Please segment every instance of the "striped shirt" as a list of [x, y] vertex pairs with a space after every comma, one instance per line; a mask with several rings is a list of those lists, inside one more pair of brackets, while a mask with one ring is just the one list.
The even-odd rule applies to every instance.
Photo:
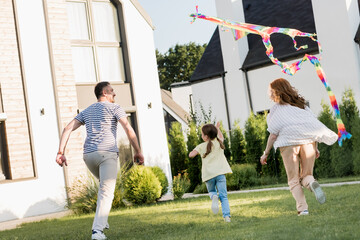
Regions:
[[87, 134], [86, 139], [84, 145], [84, 154], [96, 151], [100, 151], [119, 152], [116, 141], [117, 125], [120, 118], [127, 117], [125, 111], [118, 105], [113, 103], [107, 102], [98, 102], [91, 105], [76, 116], [75, 119], [79, 121], [82, 124], [86, 126], [86, 130]]
[[270, 112], [267, 118], [268, 130], [269, 132], [278, 136], [274, 144], [274, 148], [297, 145], [301, 145], [316, 142], [322, 142], [328, 145], [332, 145], [337, 141], [338, 137], [336, 133], [329, 129], [322, 123], [320, 122], [307, 106], [303, 109], [288, 104], [284, 105], [276, 104], [270, 109]]

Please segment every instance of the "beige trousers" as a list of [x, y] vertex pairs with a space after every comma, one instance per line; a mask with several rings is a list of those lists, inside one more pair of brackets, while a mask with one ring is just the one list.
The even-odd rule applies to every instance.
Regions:
[[96, 151], [90, 153], [84, 154], [84, 160], [88, 168], [92, 173], [100, 182], [97, 201], [97, 206], [92, 228], [94, 230], [98, 230], [103, 231], [104, 228], [108, 226], [108, 216], [110, 212], [112, 204], [116, 182], [118, 167], [118, 155], [116, 152]]
[[296, 207], [299, 212], [308, 209], [308, 208], [302, 186], [310, 190], [309, 183], [315, 180], [313, 176], [313, 171], [316, 153], [316, 147], [314, 142], [309, 144], [302, 145], [296, 146], [291, 146], [281, 147], [280, 150], [282, 156], [288, 179], [288, 183], [291, 192], [293, 196], [296, 201]]

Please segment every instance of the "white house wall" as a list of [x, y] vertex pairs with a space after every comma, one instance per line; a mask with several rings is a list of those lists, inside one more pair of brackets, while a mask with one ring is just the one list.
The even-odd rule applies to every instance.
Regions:
[[188, 86], [173, 87], [171, 90], [172, 95], [172, 99], [178, 104], [187, 112], [189, 113], [190, 111], [190, 97], [192, 94], [192, 89], [190, 85], [186, 85]]
[[[13, 182], [0, 185], [0, 222], [9, 220], [65, 210], [66, 198], [63, 170], [57, 166], [54, 161], [59, 141], [59, 136], [55, 108], [54, 92], [50, 68], [49, 55], [44, 17], [43, 0], [17, 0], [16, 2], [23, 60], [24, 73], [28, 98], [28, 105], [30, 112], [30, 119], [33, 138], [34, 154], [36, 160], [35, 167], [37, 170], [37, 178], [26, 181]], [[41, 109], [44, 109], [44, 114], [39, 113]]]
[[195, 111], [196, 111], [198, 116], [201, 116], [201, 105], [204, 109], [206, 114], [210, 114], [209, 113], [210, 108], [212, 112], [211, 114], [212, 120], [222, 121], [225, 128], [228, 129], [228, 125], [224, 93], [223, 89], [222, 78], [213, 78], [215, 79], [207, 80], [202, 82], [194, 83], [192, 85], [193, 98]]
[[[235, 41], [231, 32], [225, 31], [220, 31], [221, 48], [223, 53], [224, 69], [226, 73], [225, 78], [226, 84], [227, 98], [229, 110], [230, 123], [233, 124], [235, 120], [240, 120], [240, 124], [244, 124], [250, 113], [250, 105], [248, 100], [246, 83], [243, 72], [240, 69], [245, 59], [248, 49], [247, 37]], [[244, 15], [242, 7], [242, 0], [215, 0], [218, 17], [232, 20], [240, 22], [244, 22]]]
[[163, 115], [161, 96], [157, 68], [153, 35], [153, 31], [151, 27], [145, 20], [130, 1], [123, 1], [124, 13], [124, 19], [126, 27], [126, 35], [127, 39], [131, 72], [132, 72], [132, 83], [135, 101], [137, 108], [138, 130], [139, 128], [141, 146], [145, 159], [145, 165], [152, 166], [158, 166], [162, 168], [171, 182], [171, 171], [168, 150], [167, 140], [165, 126]]

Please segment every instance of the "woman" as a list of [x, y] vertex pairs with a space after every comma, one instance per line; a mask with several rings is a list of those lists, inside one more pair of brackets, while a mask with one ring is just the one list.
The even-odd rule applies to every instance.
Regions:
[[298, 94], [297, 90], [291, 86], [287, 80], [280, 78], [270, 83], [269, 89], [270, 99], [276, 103], [271, 109], [267, 118], [268, 130], [270, 133], [267, 143], [266, 149], [260, 159], [262, 165], [266, 164], [267, 157], [272, 147], [279, 148], [282, 156], [288, 179], [288, 183], [291, 192], [296, 202], [298, 215], [309, 215], [308, 208], [302, 186], [306, 188], [315, 194], [317, 200], [321, 205], [326, 200], [325, 195], [320, 186], [313, 176], [313, 171], [315, 159], [319, 157], [320, 153], [317, 147], [317, 142], [322, 142], [328, 145], [334, 144], [337, 140], [337, 134], [329, 129], [319, 121], [307, 106], [304, 98]]

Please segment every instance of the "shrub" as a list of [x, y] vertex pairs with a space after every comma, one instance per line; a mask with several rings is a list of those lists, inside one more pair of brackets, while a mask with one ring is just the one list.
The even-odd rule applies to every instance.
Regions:
[[[320, 152], [320, 156], [315, 162], [314, 172], [314, 176], [318, 178], [323, 178], [334, 177], [335, 175], [333, 167], [332, 169], [331, 160], [331, 149], [334, 147], [338, 147], [336, 146], [329, 146], [323, 143], [319, 143], [318, 148]], [[322, 110], [319, 115], [318, 120], [322, 122], [327, 127], [335, 132], [337, 131], [336, 128], [336, 123], [329, 105], [323, 102], [321, 103], [322, 107]]]
[[220, 131], [222, 132], [224, 140], [223, 143], [225, 148], [224, 150], [224, 154], [225, 156], [228, 160], [229, 161], [231, 157], [231, 151], [229, 142], [230, 142], [228, 135], [226, 131], [223, 126], [222, 121], [220, 121]]
[[69, 194], [69, 204], [66, 206], [76, 214], [92, 213], [96, 211], [96, 207], [97, 197], [99, 186], [98, 180], [92, 175], [89, 175], [89, 177], [81, 176], [75, 181], [72, 187], [68, 188]]
[[247, 163], [252, 164], [256, 164], [256, 169], [259, 174], [262, 170], [262, 166], [259, 160], [263, 153], [263, 144], [265, 140], [266, 130], [266, 115], [257, 114], [256, 117], [252, 112], [245, 124], [245, 129], [246, 151], [246, 157]]
[[208, 193], [208, 191], [205, 183], [204, 182], [200, 184], [196, 186], [196, 187], [193, 193], [195, 194]]
[[161, 185], [161, 196], [165, 194], [167, 192], [168, 188], [168, 180], [165, 174], [161, 168], [156, 166], [157, 167], [151, 167], [152, 172], [155, 174], [159, 181]]
[[238, 190], [245, 187], [255, 186], [258, 182], [256, 169], [254, 164], [236, 164], [232, 166], [231, 167], [231, 168], [233, 172], [232, 174], [228, 174], [226, 175], [227, 183], [228, 190]]
[[[201, 159], [200, 155], [197, 155], [197, 156], [191, 159], [189, 159], [187, 172], [191, 183], [189, 191], [192, 192], [195, 188], [197, 185], [201, 183]], [[199, 143], [198, 135], [197, 130], [196, 123], [192, 120], [189, 124], [189, 132], [187, 136], [187, 145], [188, 153], [190, 153]]]
[[246, 163], [245, 154], [245, 148], [246, 142], [238, 121], [235, 121], [235, 122], [231, 131], [230, 139], [231, 145], [231, 153], [232, 159], [231, 163], [233, 164], [237, 164]]
[[[261, 176], [270, 176], [279, 178], [281, 175], [281, 171], [282, 159], [279, 147], [275, 152], [275, 148], [271, 148], [270, 152], [267, 158], [267, 163], [266, 165], [262, 165]], [[267, 130], [265, 133], [265, 138], [263, 142], [263, 146], [262, 149], [265, 149], [267, 144], [267, 140], [270, 134]], [[267, 124], [265, 124], [265, 129], [267, 129]]]
[[352, 137], [353, 149], [352, 156], [353, 154], [353, 159], [354, 173], [358, 175], [360, 175], [360, 134], [360, 117], [357, 117], [354, 122], [353, 127], [352, 133], [353, 135]]
[[[343, 142], [343, 147], [335, 147], [331, 149], [331, 164], [334, 170], [336, 176], [339, 177], [350, 175], [353, 173], [353, 156], [352, 154], [353, 150], [353, 146], [352, 139], [348, 139]], [[352, 90], [350, 89], [345, 91], [342, 98], [342, 102], [339, 107], [341, 116], [344, 124], [345, 124], [346, 130], [350, 133], [354, 130], [353, 125], [355, 121], [359, 116], [359, 111], [356, 105]]]
[[157, 177], [149, 167], [141, 166], [135, 166], [126, 174], [126, 178], [124, 182], [124, 197], [129, 201], [135, 204], [152, 203], [161, 196], [161, 185]]
[[169, 143], [171, 147], [170, 148], [170, 158], [172, 174], [174, 176], [185, 171], [187, 168], [186, 159], [187, 161], [187, 151], [186, 146], [181, 128], [181, 124], [177, 122], [173, 122], [169, 133]]
[[187, 192], [190, 186], [190, 181], [188, 178], [187, 174], [186, 173], [183, 175], [179, 174], [176, 176], [174, 176], [173, 181], [172, 192], [174, 195], [174, 197], [175, 199], [180, 198], [184, 195], [185, 192]]

